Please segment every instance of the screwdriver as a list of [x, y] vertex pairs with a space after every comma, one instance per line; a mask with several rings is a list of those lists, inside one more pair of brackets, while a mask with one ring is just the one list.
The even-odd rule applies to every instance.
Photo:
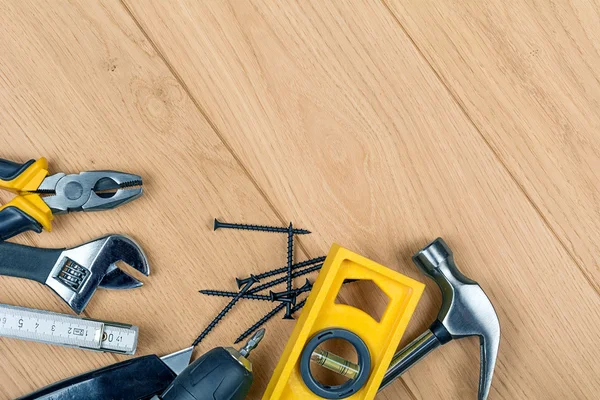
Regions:
[[266, 329], [261, 329], [239, 350], [229, 347], [218, 347], [209, 351], [193, 362], [182, 372], [177, 376], [161, 396], [156, 396], [151, 400], [243, 400], [250, 389], [253, 379], [252, 364], [247, 358], [252, 350], [256, 348], [264, 336]]
[[190, 364], [193, 348], [192, 346], [162, 357], [152, 354], [127, 360], [62, 380], [19, 398], [18, 400], [62, 400], [85, 399], [136, 400], [243, 400], [249, 390], [253, 380], [252, 365], [247, 358], [250, 353], [259, 343], [266, 332], [261, 328], [242, 349], [238, 350], [228, 347], [218, 347], [211, 350]]

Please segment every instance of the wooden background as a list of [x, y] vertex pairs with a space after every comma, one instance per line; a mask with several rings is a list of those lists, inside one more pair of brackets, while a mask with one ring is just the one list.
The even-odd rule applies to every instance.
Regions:
[[[593, 0], [399, 0], [365, 1], [180, 0], [66, 1], [6, 0], [0, 2], [0, 157], [21, 161], [46, 156], [54, 173], [109, 168], [142, 174], [145, 180], [146, 196], [112, 212], [58, 216], [52, 233], [20, 235], [15, 241], [43, 247], [73, 246], [106, 233], [126, 233], [138, 239], [150, 257], [152, 273], [141, 290], [120, 292], [98, 291], [84, 315], [136, 324], [142, 328], [138, 354], [165, 354], [187, 346], [227, 301], [198, 295], [201, 288], [234, 288], [231, 278], [285, 265], [285, 237], [268, 234], [210, 230], [212, 218], [286, 226], [290, 221], [315, 233], [298, 239], [296, 261], [325, 254], [333, 241], [428, 284], [403, 343], [413, 338], [434, 319], [440, 304], [439, 290], [413, 267], [409, 256], [436, 236], [443, 236], [454, 250], [460, 269], [485, 287], [500, 317], [503, 337], [490, 399], [595, 399], [600, 389], [600, 112], [600, 4]], [[0, 339], [0, 399], [14, 398], [59, 379], [112, 363], [121, 357]], [[479, 367], [478, 341], [474, 338], [451, 343], [424, 360], [378, 397], [384, 399], [468, 399], [476, 396]], [[260, 398], [294, 323], [276, 318], [268, 327], [268, 338], [252, 357], [257, 372], [251, 399]], [[70, 312], [51, 292], [36, 283], [0, 277], [0, 303]], [[197, 350], [197, 354], [217, 345], [229, 345], [237, 335], [271, 308], [268, 303], [242, 302]], [[376, 306], [381, 299], [358, 292], [359, 300]]]

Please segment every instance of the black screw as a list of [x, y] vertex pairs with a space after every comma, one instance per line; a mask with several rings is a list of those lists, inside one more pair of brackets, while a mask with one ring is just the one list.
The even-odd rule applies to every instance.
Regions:
[[[279, 284], [287, 281], [287, 277], [285, 276], [274, 280], [260, 285], [248, 291], [249, 294], [255, 294], [263, 290], [268, 289]], [[305, 275], [318, 270], [321, 269], [323, 264], [321, 263], [302, 270], [296, 271], [292, 273], [292, 278], [294, 278]]]
[[[254, 276], [258, 279], [261, 280], [272, 277], [279, 274], [287, 272], [287, 266], [277, 268]], [[297, 263], [292, 265], [292, 271], [306, 266], [311, 265], [318, 263], [322, 263], [326, 258], [325, 256], [322, 256]], [[236, 280], [242, 281], [242, 279], [236, 278]], [[249, 278], [244, 278], [247, 279]]]
[[283, 319], [294, 319], [293, 316], [293, 314], [302, 308], [303, 308], [306, 303], [306, 298], [299, 303], [290, 309], [289, 314], [286, 310], [286, 315], [284, 315]]
[[271, 291], [269, 296], [272, 301], [279, 301], [285, 298], [292, 297], [297, 297], [299, 294], [310, 291], [312, 288], [312, 284], [307, 278], [305, 284], [301, 288], [293, 289], [288, 291], [280, 292], [275, 292]]
[[[243, 295], [248, 295], [255, 294], [263, 290], [271, 288], [280, 284], [287, 280], [287, 276], [283, 276], [281, 277], [269, 282], [264, 283], [261, 285], [259, 285], [253, 289], [247, 290], [249, 291]], [[297, 277], [309, 274], [312, 272], [317, 271], [323, 267], [323, 264], [318, 264], [311, 267], [298, 271], [292, 272], [292, 278], [297, 278]], [[218, 291], [218, 293], [214, 296], [231, 297], [235, 297], [239, 293], [235, 292]], [[209, 291], [203, 290], [199, 291], [202, 293], [212, 295], [209, 293], [203, 293]], [[216, 292], [216, 290], [212, 290], [211, 292]]]
[[[234, 292], [223, 291], [215, 290], [200, 290], [199, 292], [205, 295], [211, 296], [228, 297], [235, 297], [240, 293]], [[269, 301], [273, 301], [270, 296], [265, 295], [261, 295], [251, 294], [245, 293], [240, 297], [246, 299], [258, 300]]]
[[[268, 226], [263, 225], [241, 224], [236, 224], [226, 223], [222, 222], [215, 218], [214, 221], [214, 231], [221, 228], [230, 229], [246, 230], [257, 231], [272, 232], [283, 233], [288, 233], [288, 228]], [[310, 234], [311, 231], [304, 229], [294, 229], [294, 234]]]
[[289, 306], [291, 311], [291, 307], [295, 305], [296, 303], [296, 296], [290, 296], [288, 297], [284, 297], [279, 299], [280, 302], [286, 304], [286, 307]]
[[244, 286], [249, 282], [255, 282], [260, 280], [261, 279], [252, 274], [248, 277], [243, 279], [240, 279], [236, 277], [236, 282], [239, 289], [240, 289]]
[[233, 307], [242, 296], [247, 292], [254, 283], [259, 281], [255, 279], [248, 282], [241, 290], [225, 307], [211, 322], [199, 336], [195, 340], [192, 345], [194, 347], [202, 341], [218, 323]]
[[[234, 343], [236, 344], [240, 342], [249, 336], [258, 329], [275, 316], [280, 311], [285, 308], [285, 304], [281, 303], [274, 308], [253, 325], [244, 332], [236, 339]], [[306, 303], [306, 298], [292, 308], [291, 311], [292, 314], [298, 311], [304, 307]]]
[[249, 328], [244, 332], [236, 339], [234, 343], [236, 344], [240, 342], [246, 338], [263, 325], [271, 319], [280, 311], [285, 307], [285, 303], [281, 303], [275, 307], [271, 311], [266, 314], [258, 321]]
[[[288, 227], [287, 254], [287, 280], [286, 285], [287, 291], [292, 291], [292, 277], [293, 251], [293, 226], [291, 221]], [[286, 303], [286, 313], [283, 319], [294, 319], [291, 315], [291, 310], [292, 306], [291, 303]]]
[[[271, 319], [280, 311], [285, 307], [285, 303], [280, 303], [271, 311], [264, 316], [258, 321], [243, 333], [236, 339], [235, 344], [236, 344], [243, 340]], [[298, 311], [306, 305], [307, 297], [294, 306], [291, 311], [291, 315], [292, 314]], [[345, 280], [343, 284], [351, 283], [359, 280]]]
[[302, 300], [302, 301], [292, 308], [292, 313], [294, 313], [298, 311], [304, 307], [306, 303], [307, 299]]

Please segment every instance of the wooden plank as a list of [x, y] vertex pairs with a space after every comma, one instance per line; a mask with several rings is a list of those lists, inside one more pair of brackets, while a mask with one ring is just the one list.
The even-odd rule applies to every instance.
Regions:
[[[116, 169], [141, 174], [145, 179], [146, 195], [132, 203], [116, 210], [92, 214], [74, 214], [56, 217], [53, 233], [21, 235], [16, 241], [46, 247], [72, 246], [113, 231], [130, 235], [140, 242], [150, 258], [152, 273], [142, 289], [130, 291], [98, 291], [85, 311], [87, 316], [131, 323], [141, 326], [138, 354], [166, 354], [189, 345], [227, 301], [223, 299], [201, 297], [196, 291], [202, 288], [235, 289], [233, 278], [286, 264], [286, 238], [270, 234], [211, 231], [212, 217], [219, 216], [226, 220], [278, 224], [282, 223], [200, 113], [120, 3], [83, 1], [73, 2], [6, 1], [0, 4], [0, 156], [20, 161], [42, 156], [49, 158], [51, 171], [77, 172], [92, 169]], [[0, 399], [12, 399], [51, 382], [126, 358], [0, 339]], [[48, 290], [37, 284], [0, 277], [0, 302], [64, 312], [70, 311]], [[198, 353], [219, 345], [230, 345], [237, 335], [271, 308], [270, 304], [244, 302], [198, 347]], [[256, 363], [256, 390], [264, 389], [293, 324], [277, 319], [270, 324], [267, 339], [251, 357]], [[297, 261], [306, 255], [297, 247]], [[307, 223], [300, 218], [293, 220], [300, 226]], [[3, 192], [2, 203], [12, 197]]]
[[[190, 90], [200, 106], [279, 212], [303, 221], [318, 234], [300, 239], [311, 255], [322, 252], [325, 244], [336, 241], [410, 275], [419, 277], [409, 260], [412, 253], [438, 234], [448, 239], [464, 272], [479, 281], [494, 301], [503, 327], [503, 342], [492, 392], [493, 398], [592, 398], [600, 388], [597, 380], [587, 378], [600, 372], [596, 359], [600, 355], [590, 328], [599, 324], [598, 296], [538, 212], [384, 6], [374, 2], [199, 2], [183, 0], [172, 3], [125, 1], [134, 16]], [[405, 375], [404, 379], [415, 398], [473, 398], [476, 391], [479, 353], [474, 339], [446, 345]], [[434, 317], [439, 299], [437, 288], [430, 284], [410, 334], [425, 327]], [[396, 386], [379, 397], [397, 399]]]
[[596, 289], [600, 291], [600, 141], [598, 106], [600, 99], [600, 81], [597, 67], [600, 63], [600, 9], [597, 2], [567, 1], [406, 1], [388, 0], [389, 5], [398, 19], [472, 119], [480, 132], [528, 196]]

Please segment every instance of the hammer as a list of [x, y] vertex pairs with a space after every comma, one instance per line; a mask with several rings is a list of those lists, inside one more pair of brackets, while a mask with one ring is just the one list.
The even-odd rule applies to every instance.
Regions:
[[440, 287], [442, 294], [442, 305], [437, 317], [430, 328], [394, 356], [381, 385], [379, 390], [383, 389], [433, 350], [452, 340], [472, 336], [480, 336], [480, 374], [478, 396], [479, 400], [487, 399], [490, 389], [500, 341], [500, 327], [497, 315], [491, 302], [478, 283], [464, 276], [455, 265], [452, 251], [442, 238], [438, 238], [413, 256], [413, 262]]

